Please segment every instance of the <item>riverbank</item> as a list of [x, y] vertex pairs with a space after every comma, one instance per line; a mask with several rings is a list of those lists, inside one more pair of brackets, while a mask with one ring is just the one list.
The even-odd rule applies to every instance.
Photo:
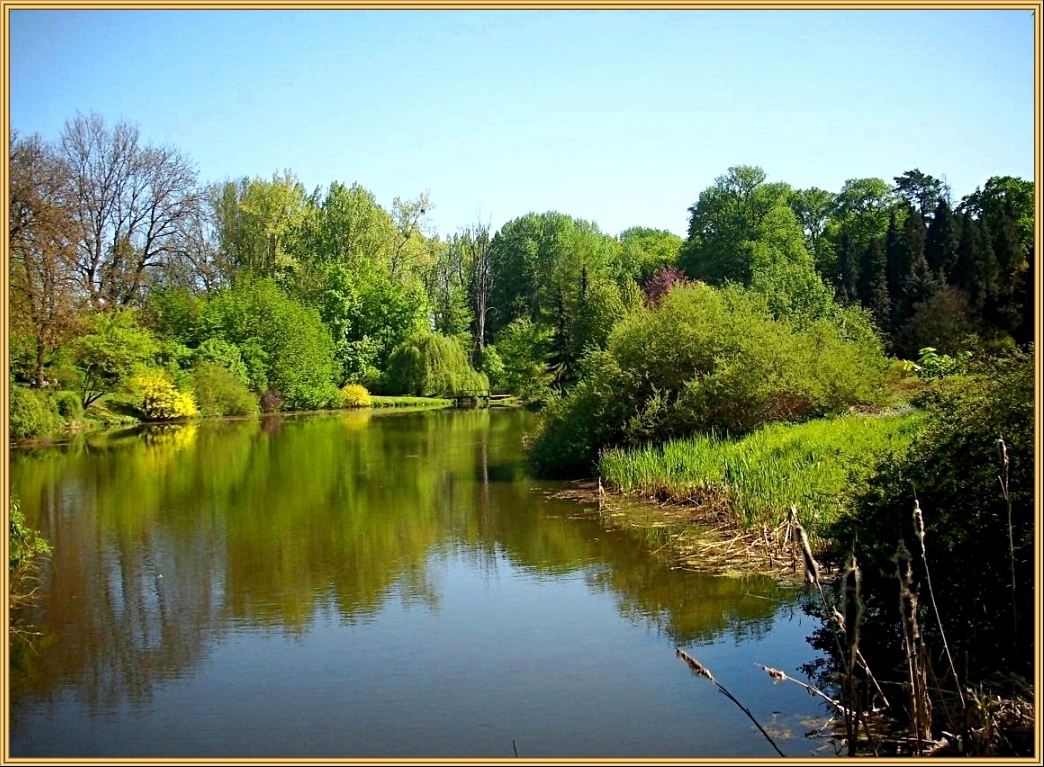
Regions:
[[628, 528], [645, 537], [650, 550], [668, 559], [673, 567], [737, 577], [757, 572], [791, 584], [803, 580], [802, 556], [796, 542], [790, 511], [793, 507], [817, 550], [826, 544], [824, 532], [885, 456], [904, 450], [924, 423], [921, 411], [904, 409], [870, 415], [854, 414], [796, 424], [771, 425], [735, 441], [719, 435], [696, 436], [638, 449], [611, 449], [601, 456], [598, 479], [578, 482], [555, 495], [597, 504], [604, 524], [610, 528]]
[[[110, 430], [151, 424], [184, 423], [230, 417], [226, 415], [200, 416], [170, 420], [148, 420], [137, 415], [133, 407], [123, 399], [116, 397], [99, 399], [86, 410], [81, 409], [68, 417], [64, 417], [56, 412], [47, 419], [40, 419], [41, 423], [46, 424], [46, 430], [20, 439], [12, 432], [11, 444], [29, 444], [54, 442], [81, 435], [98, 433]], [[429, 410], [454, 408], [454, 399], [434, 397], [369, 395], [370, 406], [351, 408], [327, 408], [316, 410], [304, 410], [264, 412], [252, 414], [261, 417], [272, 415], [305, 415], [311, 413], [333, 413], [352, 410], [422, 409]], [[522, 407], [522, 401], [516, 398], [499, 401], [495, 407]]]

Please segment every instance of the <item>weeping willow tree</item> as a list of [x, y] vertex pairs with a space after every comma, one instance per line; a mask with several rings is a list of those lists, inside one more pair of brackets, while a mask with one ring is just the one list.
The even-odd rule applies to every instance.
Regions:
[[433, 396], [445, 396], [468, 392], [486, 392], [489, 387], [487, 376], [476, 371], [471, 367], [463, 347], [458, 339], [431, 332], [422, 332], [412, 336], [394, 350], [389, 359], [386, 381], [387, 393], [394, 395]]

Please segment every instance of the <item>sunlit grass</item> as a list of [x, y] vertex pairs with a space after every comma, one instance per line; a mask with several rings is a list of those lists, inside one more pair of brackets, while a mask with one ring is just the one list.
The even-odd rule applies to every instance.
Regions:
[[602, 455], [599, 466], [603, 483], [612, 490], [678, 500], [725, 502], [738, 525], [747, 528], [766, 524], [773, 528], [784, 521], [788, 508], [795, 505], [806, 528], [814, 535], [836, 517], [851, 494], [887, 453], [905, 448], [923, 421], [920, 413], [886, 416], [852, 416], [812, 421], [796, 425], [771, 425], [737, 440], [713, 434], [695, 436], [637, 449], [611, 449]]
[[371, 395], [371, 407], [376, 408], [399, 407], [415, 407], [444, 408], [453, 406], [453, 400], [443, 398], [427, 397], [405, 396], [387, 396]]

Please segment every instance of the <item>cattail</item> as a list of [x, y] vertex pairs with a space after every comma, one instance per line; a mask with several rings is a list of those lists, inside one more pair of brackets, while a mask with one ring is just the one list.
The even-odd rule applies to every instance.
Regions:
[[925, 536], [925, 527], [921, 510], [919, 504], [919, 500], [915, 499], [915, 506], [913, 514], [917, 537], [921, 545], [922, 557], [926, 557]]
[[708, 669], [700, 662], [679, 648], [676, 648], [676, 655], [682, 659], [690, 668], [695, 674], [705, 677], [715, 685], [719, 684]]
[[802, 552], [805, 568], [805, 579], [807, 584], [813, 586], [820, 587], [819, 572], [818, 565], [812, 554], [806, 531], [797, 519], [796, 512], [796, 508], [791, 507], [791, 518], [793, 521], [793, 528], [797, 534], [798, 542]]
[[845, 581], [845, 615], [844, 626], [847, 638], [849, 675], [853, 671], [859, 644], [859, 631], [863, 613], [864, 605], [861, 599], [861, 572], [858, 567], [853, 553], [850, 557], [846, 566]]

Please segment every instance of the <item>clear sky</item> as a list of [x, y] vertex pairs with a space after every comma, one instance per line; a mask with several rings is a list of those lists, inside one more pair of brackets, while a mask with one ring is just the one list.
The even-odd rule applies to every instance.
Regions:
[[1033, 32], [1031, 11], [71, 11], [43, 10], [10, 13], [10, 117], [12, 129], [54, 140], [77, 111], [137, 124], [146, 143], [172, 144], [193, 160], [206, 183], [291, 169], [309, 190], [337, 181], [362, 184], [384, 205], [429, 190], [434, 228], [446, 235], [481, 218], [496, 229], [517, 215], [553, 210], [595, 222], [610, 235], [637, 224], [685, 233], [690, 204], [732, 164], [761, 165], [771, 179], [837, 191], [848, 178], [875, 176], [887, 179], [913, 168], [947, 179], [958, 199], [996, 174], [1033, 178]]

